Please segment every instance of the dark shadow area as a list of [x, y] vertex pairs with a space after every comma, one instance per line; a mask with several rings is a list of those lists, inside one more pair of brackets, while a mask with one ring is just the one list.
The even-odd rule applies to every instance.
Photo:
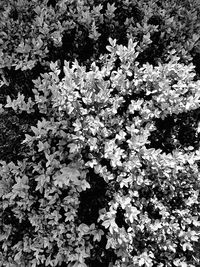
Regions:
[[87, 175], [87, 180], [90, 184], [91, 188], [84, 191], [80, 193], [80, 205], [78, 211], [78, 217], [82, 223], [88, 224], [89, 225], [96, 222], [99, 216], [99, 210], [105, 207], [106, 207], [107, 203], [106, 194], [107, 188], [107, 184], [102, 177], [101, 177], [97, 174], [96, 174], [92, 168], [89, 168], [89, 171]]
[[149, 137], [150, 143], [147, 147], [148, 148], [162, 149], [163, 152], [170, 153], [175, 149], [181, 149], [186, 148], [190, 146], [194, 147], [194, 149], [199, 149], [199, 141], [200, 135], [197, 131], [197, 128], [200, 117], [200, 109], [196, 109], [198, 110], [193, 110], [186, 113], [181, 113], [177, 115], [167, 116], [164, 120], [160, 119], [156, 119], [155, 123], [157, 130], [151, 133], [151, 136]]

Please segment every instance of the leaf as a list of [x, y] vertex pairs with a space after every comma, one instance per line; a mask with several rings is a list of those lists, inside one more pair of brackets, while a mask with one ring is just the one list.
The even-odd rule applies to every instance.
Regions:
[[100, 4], [97, 6], [93, 6], [93, 11], [92, 9], [93, 13], [94, 13], [98, 15], [99, 17], [100, 12], [103, 8], [104, 7]]
[[23, 140], [21, 144], [28, 143], [32, 143], [34, 139], [33, 137], [27, 134], [25, 134], [25, 140]]
[[75, 143], [71, 143], [66, 146], [70, 148], [70, 151], [69, 152], [73, 154], [78, 152], [79, 150], [79, 145]]
[[90, 230], [90, 227], [87, 225], [83, 223], [81, 224], [80, 224], [78, 228], [80, 232], [83, 232], [83, 234], [88, 234]]
[[111, 52], [114, 52], [114, 48], [111, 46], [106, 46], [106, 48], [109, 52], [113, 53]]
[[7, 190], [8, 186], [3, 180], [0, 180], [0, 199], [2, 197]]
[[112, 47], [115, 47], [116, 46], [116, 42], [117, 40], [116, 39], [112, 39], [110, 36], [109, 39], [108, 39], [110, 44], [111, 44]]
[[36, 136], [40, 135], [39, 134], [39, 132], [38, 128], [34, 127], [36, 126], [31, 126], [31, 130], [33, 131]]
[[9, 95], [7, 97], [7, 104], [4, 106], [8, 108], [11, 107], [12, 107], [12, 101]]
[[69, 186], [70, 181], [66, 176], [66, 174], [62, 174], [57, 176], [56, 175], [56, 180], [54, 181], [54, 185], [60, 187], [58, 188], [63, 188], [63, 186]]
[[57, 71], [57, 62], [53, 63], [55, 62], [51, 62], [50, 65], [50, 69], [53, 71]]
[[37, 144], [38, 148], [38, 152], [40, 152], [46, 150], [50, 147], [47, 141], [43, 143], [44, 142], [39, 141], [38, 146]]
[[115, 7], [115, 3], [112, 4], [112, 5], [109, 3], [107, 3], [107, 13], [109, 14], [113, 14], [117, 8]]
[[185, 242], [187, 243], [182, 244], [183, 251], [184, 251], [188, 250], [193, 251], [193, 248], [191, 243], [189, 242]]
[[35, 181], [39, 182], [37, 184], [36, 190], [35, 188], [36, 192], [38, 189], [41, 193], [43, 190], [43, 188], [46, 182], [49, 182], [49, 177], [44, 174], [39, 175], [35, 180]]
[[110, 227], [111, 223], [111, 219], [108, 219], [104, 221], [103, 222], [102, 224], [106, 229]]
[[151, 256], [146, 253], [148, 252], [143, 252], [139, 257], [139, 266], [152, 267], [153, 265], [152, 258], [154, 258], [153, 253], [151, 251], [150, 254], [152, 254]]
[[198, 122], [197, 133], [200, 133], [200, 122]]
[[101, 35], [102, 34], [97, 31], [98, 29], [95, 24], [95, 21], [93, 21], [91, 31], [89, 35], [89, 39], [90, 38], [96, 41], [97, 41]]
[[187, 263], [183, 261], [180, 259], [175, 259], [173, 262], [174, 265], [178, 267], [188, 267]]
[[93, 238], [93, 241], [98, 241], [98, 243], [101, 239], [102, 235], [104, 235], [104, 233], [101, 229], [97, 231], [96, 230]]
[[200, 35], [198, 34], [193, 34], [192, 38], [194, 42], [196, 42], [200, 39]]
[[84, 191], [87, 189], [91, 188], [90, 184], [85, 180], [83, 182], [82, 180], [81, 187], [82, 190], [81, 191], [83, 190]]
[[80, 172], [76, 169], [68, 167], [65, 167], [61, 169], [61, 174], [59, 175], [54, 178], [55, 180], [54, 182], [55, 186], [59, 186], [59, 187], [63, 188], [63, 186], [69, 186], [71, 181], [73, 183], [71, 184], [79, 185], [80, 187], [81, 181], [77, 178], [80, 177]]

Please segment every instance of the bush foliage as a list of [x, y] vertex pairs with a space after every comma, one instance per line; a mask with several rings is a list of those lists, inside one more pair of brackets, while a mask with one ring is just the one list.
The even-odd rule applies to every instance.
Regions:
[[198, 1], [139, 1], [120, 0], [116, 1], [63, 1], [13, 1], [3, 3], [1, 10], [0, 39], [1, 106], [0, 107], [2, 131], [0, 138], [0, 230], [0, 260], [1, 266], [51, 266], [88, 267], [99, 266], [118, 267], [139, 266], [143, 267], [166, 266], [194, 267], [200, 264], [199, 244], [200, 226], [200, 185], [199, 166], [200, 160], [198, 115], [200, 110], [199, 51], [199, 11]]

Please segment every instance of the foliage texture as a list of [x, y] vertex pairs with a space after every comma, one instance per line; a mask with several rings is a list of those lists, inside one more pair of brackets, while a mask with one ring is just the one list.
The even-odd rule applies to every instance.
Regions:
[[200, 165], [199, 132], [200, 88], [198, 59], [199, 51], [199, 12], [198, 1], [181, 0], [177, 1], [105, 1], [15, 1], [4, 2], [1, 11], [0, 35], [0, 63], [1, 85], [0, 123], [2, 130], [0, 137], [0, 246], [0, 266], [22, 266], [27, 267], [48, 266], [91, 267], [95, 266], [122, 267], [137, 266], [146, 267], [197, 267], [200, 263], [199, 245], [200, 225], [200, 178], [199, 171]]

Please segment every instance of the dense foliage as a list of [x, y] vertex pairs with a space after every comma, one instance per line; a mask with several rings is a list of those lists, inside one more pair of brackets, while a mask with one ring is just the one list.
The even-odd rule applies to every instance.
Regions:
[[199, 30], [200, 26], [198, 1], [136, 1], [123, 0], [113, 1], [76, 1], [72, 0], [46, 1], [11, 1], [3, 3], [1, 10], [0, 35], [1, 112], [0, 159], [0, 260], [1, 266], [66, 266], [73, 267], [108, 266], [125, 267], [132, 266], [161, 267], [167, 266], [194, 267], [200, 264], [199, 242], [200, 228], [200, 185], [199, 166], [200, 160], [198, 115], [200, 110], [199, 51]]

